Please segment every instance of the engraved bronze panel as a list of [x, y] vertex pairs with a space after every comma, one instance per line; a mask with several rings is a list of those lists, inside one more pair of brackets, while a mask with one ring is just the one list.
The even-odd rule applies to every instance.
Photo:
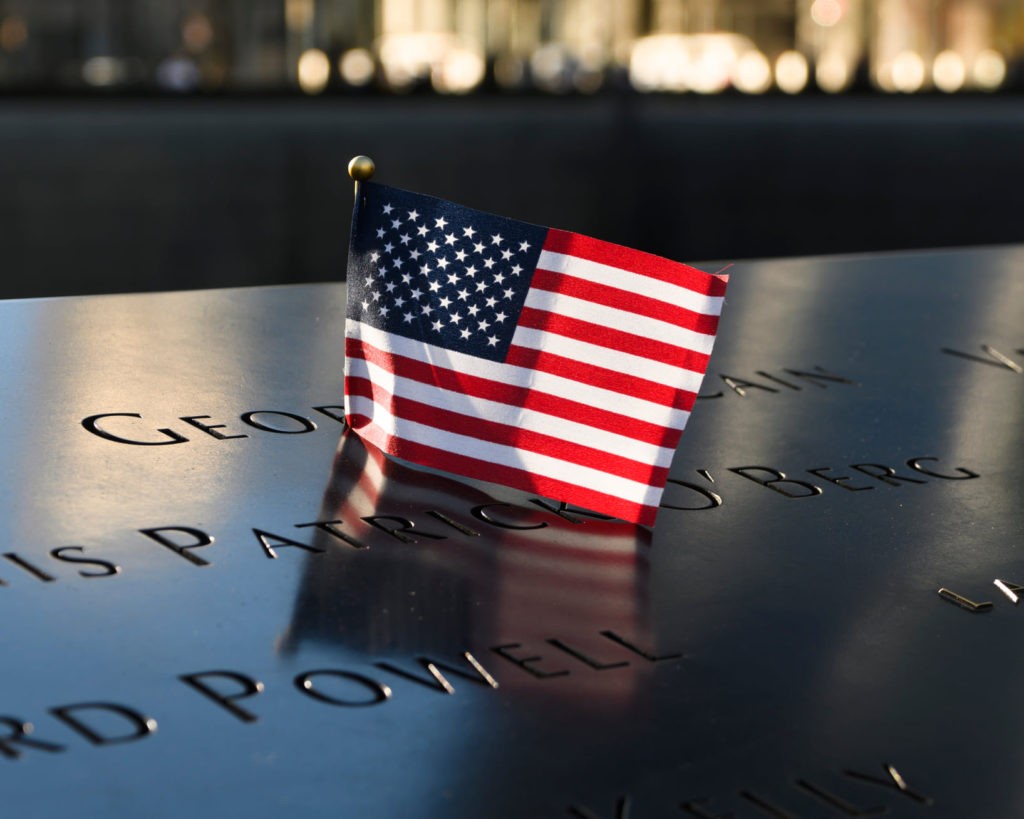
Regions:
[[629, 817], [1013, 816], [1024, 802], [1016, 705], [1024, 674], [1016, 649], [1024, 632], [1015, 581], [1024, 577], [1024, 249], [737, 263], [709, 376], [677, 456], [654, 532], [594, 515], [572, 503], [430, 474], [384, 459], [342, 431], [343, 284], [0, 302], [2, 541], [0, 548], [0, 643], [5, 659], [0, 700], [0, 781], [5, 809], [18, 816], [106, 816]]

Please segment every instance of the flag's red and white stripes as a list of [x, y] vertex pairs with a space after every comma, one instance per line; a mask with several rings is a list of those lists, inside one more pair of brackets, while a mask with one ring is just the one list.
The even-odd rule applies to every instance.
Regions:
[[436, 511], [474, 526], [479, 525], [466, 515], [466, 510], [478, 505], [510, 506], [503, 514], [511, 514], [514, 524], [497, 528], [488, 543], [500, 543], [503, 558], [516, 552], [520, 564], [545, 568], [553, 587], [561, 575], [570, 574], [582, 580], [602, 582], [617, 573], [608, 567], [629, 567], [646, 560], [646, 546], [650, 546], [650, 534], [625, 525], [621, 521], [586, 518], [586, 526], [564, 524], [539, 507], [527, 507], [524, 502], [507, 504], [495, 494], [496, 487], [485, 482], [455, 479], [439, 474], [425, 481], [422, 471], [384, 456], [383, 452], [353, 435], [344, 437], [333, 470], [327, 511], [337, 518], [344, 513], [355, 519], [390, 511], [391, 504]]
[[505, 362], [494, 362], [415, 341], [349, 320], [346, 347], [346, 411], [353, 430], [386, 452], [414, 462], [563, 500], [645, 525], [653, 523], [674, 452], [709, 360], [725, 289], [725, 280], [674, 262], [574, 234], [550, 230]]

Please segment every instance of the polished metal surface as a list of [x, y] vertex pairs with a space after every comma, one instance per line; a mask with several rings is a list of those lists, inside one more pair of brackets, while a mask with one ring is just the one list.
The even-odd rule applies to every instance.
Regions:
[[11, 816], [658, 817], [1014, 816], [1024, 810], [1020, 708], [1024, 614], [1012, 598], [1024, 582], [1024, 249], [736, 264], [704, 395], [684, 436], [656, 528], [650, 532], [527, 495], [426, 473], [383, 459], [341, 431], [343, 284], [0, 303], [2, 547], [0, 554], [0, 789]]

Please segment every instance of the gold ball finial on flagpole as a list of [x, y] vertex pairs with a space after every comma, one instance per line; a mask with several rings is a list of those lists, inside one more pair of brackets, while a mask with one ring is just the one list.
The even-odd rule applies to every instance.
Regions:
[[370, 179], [374, 175], [375, 169], [375, 162], [369, 157], [364, 155], [360, 155], [352, 158], [348, 165], [348, 172], [351, 178], [357, 182], [366, 181]]

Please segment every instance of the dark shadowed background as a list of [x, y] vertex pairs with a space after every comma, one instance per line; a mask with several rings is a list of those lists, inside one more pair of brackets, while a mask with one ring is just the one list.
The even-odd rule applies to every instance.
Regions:
[[1024, 174], [1021, 55], [1024, 51], [1024, 12], [1011, 0], [764, 0], [253, 0], [244, 4], [225, 0], [0, 0], [0, 298], [337, 280], [343, 279], [352, 187], [344, 169], [350, 156], [366, 152], [378, 162], [378, 180], [537, 223], [571, 229], [687, 261], [1021, 242], [1020, 195]]

